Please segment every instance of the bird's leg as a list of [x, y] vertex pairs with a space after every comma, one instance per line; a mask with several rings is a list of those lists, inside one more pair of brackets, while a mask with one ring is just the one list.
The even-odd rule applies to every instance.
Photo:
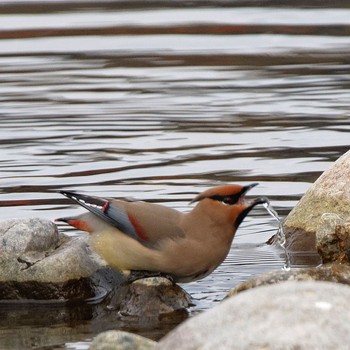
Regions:
[[129, 275], [128, 276], [126, 281], [129, 283], [131, 283], [137, 280], [145, 278], [156, 277], [163, 277], [169, 280], [174, 284], [175, 284], [173, 277], [168, 274], [160, 272], [153, 271], [139, 270], [131, 270]]

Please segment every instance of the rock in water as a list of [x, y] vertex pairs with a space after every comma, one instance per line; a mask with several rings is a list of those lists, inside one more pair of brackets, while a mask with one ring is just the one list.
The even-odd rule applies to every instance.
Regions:
[[292, 269], [287, 271], [281, 270], [273, 271], [255, 276], [248, 280], [241, 283], [229, 291], [227, 297], [231, 297], [243, 291], [265, 285], [269, 285], [279, 283], [286, 281], [321, 281], [334, 282], [348, 285], [350, 286], [350, 264], [331, 263], [315, 267]]
[[179, 286], [168, 279], [163, 277], [151, 277], [137, 280], [132, 283], [127, 283], [112, 292], [108, 298], [109, 300], [109, 307], [113, 309], [119, 310], [120, 314], [126, 316], [134, 316], [146, 318], [158, 317], [163, 314], [169, 314], [178, 311], [183, 311], [191, 305], [191, 297]]
[[350, 318], [350, 287], [336, 283], [322, 282], [299, 282], [291, 281], [252, 289], [228, 299], [210, 311], [205, 312], [186, 321], [172, 331], [159, 342], [155, 349], [208, 350], [217, 349], [224, 350], [229, 349], [252, 350], [264, 349], [275, 350], [288, 349], [309, 350], [332, 349], [348, 349], [350, 340], [349, 326]]
[[47, 220], [34, 218], [19, 220], [9, 220], [0, 223], [0, 299], [7, 300], [16, 300], [20, 299], [78, 301], [93, 299], [97, 302], [103, 300], [108, 309], [118, 311], [123, 315], [141, 317], [152, 317], [157, 318], [163, 314], [169, 314], [180, 310], [185, 311], [190, 304], [190, 297], [182, 288], [165, 278], [148, 278], [129, 283], [127, 278], [120, 273], [110, 268], [106, 267], [102, 261], [90, 251], [86, 234], [76, 238], [71, 238], [58, 232], [55, 224]]
[[[289, 214], [284, 222], [284, 229], [286, 236], [286, 249], [291, 252], [316, 252], [316, 235], [319, 230], [323, 230], [325, 215], [335, 215], [345, 222], [349, 222], [350, 216], [350, 150], [341, 157], [327, 170], [319, 177]], [[326, 261], [330, 261], [328, 252], [324, 250], [328, 246], [323, 244], [319, 251], [323, 255], [327, 256]], [[335, 225], [333, 232], [328, 231], [328, 235], [334, 235], [338, 236]], [[320, 233], [320, 240], [321, 244], [325, 239], [324, 234]], [[345, 242], [339, 244], [348, 245]]]
[[151, 340], [138, 335], [122, 331], [108, 331], [100, 334], [94, 339], [89, 349], [90, 350], [149, 350], [154, 349], [157, 343]]
[[322, 257], [323, 263], [336, 262], [349, 264], [350, 260], [350, 218], [346, 221], [342, 219], [339, 215], [331, 213], [326, 213], [321, 216], [322, 222], [319, 228], [316, 230], [316, 246], [317, 250]]
[[119, 273], [105, 266], [92, 256], [85, 238], [73, 239], [57, 232], [56, 225], [50, 221], [36, 218], [15, 220], [0, 221], [0, 299], [9, 300], [24, 299], [47, 300], [83, 300], [91, 298], [101, 298], [111, 290], [122, 277]]

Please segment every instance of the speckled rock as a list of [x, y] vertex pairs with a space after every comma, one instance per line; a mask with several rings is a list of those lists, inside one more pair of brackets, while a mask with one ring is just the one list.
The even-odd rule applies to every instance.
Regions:
[[345, 220], [350, 214], [350, 150], [342, 156], [327, 170], [318, 178], [287, 217], [284, 224], [289, 227], [299, 227], [309, 232], [315, 232], [322, 223], [321, 218], [324, 213], [335, 213]]
[[59, 241], [59, 235], [55, 224], [48, 220], [37, 218], [30, 218], [28, 219], [12, 219], [0, 222], [0, 251], [11, 254], [21, 254], [34, 252], [43, 257], [45, 253], [54, 250]]
[[181, 310], [186, 310], [191, 304], [191, 296], [179, 286], [166, 278], [162, 277], [152, 277], [137, 280], [130, 284], [127, 283], [119, 288], [110, 295], [109, 300], [109, 308], [119, 310], [120, 314], [125, 316], [152, 317], [158, 318], [159, 315], [171, 313]]
[[230, 291], [226, 297], [231, 297], [243, 291], [265, 285], [277, 284], [286, 281], [324, 281], [342, 283], [350, 286], [350, 264], [331, 263], [330, 264], [322, 265], [318, 267], [303, 268], [299, 269], [294, 269], [287, 271], [280, 270], [258, 275], [246, 281], [241, 283]]
[[93, 299], [97, 301], [103, 301], [110, 311], [116, 310], [120, 315], [142, 317], [153, 317], [157, 319], [160, 315], [186, 309], [190, 304], [190, 297], [182, 288], [165, 278], [152, 278], [140, 279], [130, 283], [128, 278], [116, 271], [108, 267], [90, 250], [87, 239], [87, 235], [83, 235], [78, 238], [70, 238], [57, 232], [56, 225], [49, 221], [41, 219], [25, 219], [21, 220], [11, 220], [0, 223], [0, 299], [9, 300], [28, 299], [65, 301]]
[[323, 263], [334, 262], [345, 263], [349, 263], [350, 259], [350, 221], [346, 221], [336, 214], [324, 213], [321, 218], [322, 223], [316, 232], [316, 249], [322, 257]]
[[[346, 222], [350, 221], [350, 150], [341, 157], [327, 170], [319, 177], [289, 214], [284, 222], [284, 229], [286, 236], [286, 248], [290, 251], [294, 252], [311, 251], [316, 251], [316, 240], [315, 235], [317, 231], [321, 229], [325, 222], [322, 218], [324, 214], [336, 215], [342, 220]], [[323, 253], [322, 248], [319, 252]]]
[[83, 300], [89, 298], [101, 298], [109, 292], [121, 278], [120, 274], [105, 266], [98, 260], [93, 257], [85, 238], [73, 239], [57, 232], [56, 225], [50, 221], [38, 218], [10, 220], [0, 223], [0, 299], [9, 299], [72, 300]]
[[350, 341], [349, 325], [350, 319], [350, 286], [326, 282], [300, 282], [292, 281], [273, 285], [256, 288], [237, 295], [226, 300], [218, 306], [209, 311], [194, 317], [183, 323], [165, 337], [157, 344], [156, 349], [209, 350], [215, 349], [226, 350], [259, 350], [263, 349], [276, 350], [324, 350], [334, 349], [343, 350], [348, 349]]
[[156, 342], [138, 335], [127, 332], [121, 331], [114, 331], [110, 331], [104, 332], [95, 337], [89, 349], [90, 350], [150, 350], [155, 348]]

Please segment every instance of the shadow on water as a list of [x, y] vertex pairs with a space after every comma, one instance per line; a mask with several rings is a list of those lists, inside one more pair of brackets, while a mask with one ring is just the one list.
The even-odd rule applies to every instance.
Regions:
[[14, 303], [1, 304], [0, 312], [1, 318], [0, 324], [1, 336], [1, 349], [25, 349], [64, 348], [64, 343], [75, 342], [78, 338], [89, 340], [95, 334], [108, 330], [119, 329], [137, 333], [155, 340], [157, 340], [163, 336], [164, 332], [168, 332], [187, 317], [187, 313], [175, 313], [170, 315], [166, 315], [158, 319], [150, 318], [135, 319], [128, 317], [124, 317], [115, 312], [109, 311], [105, 305], [81, 304], [74, 305], [50, 304], [46, 304], [34, 302], [30, 304], [18, 302]]
[[[60, 1], [2, 1], [0, 5], [0, 193], [1, 219], [38, 216], [50, 219], [82, 212], [56, 192], [60, 188], [104, 196], [127, 197], [161, 203], [183, 211], [189, 211], [188, 202], [203, 189], [223, 183], [260, 183], [250, 195], [268, 197], [280, 217], [284, 218], [318, 175], [349, 148], [349, 85], [350, 9], [348, 1], [283, 1], [229, 1]], [[157, 340], [187, 316], [182, 315], [154, 322], [125, 319], [99, 305], [4, 305], [0, 306], [0, 347], [8, 349], [47, 349], [64, 348], [87, 349], [92, 338], [99, 332], [110, 329], [125, 329]], [[209, 309], [222, 300], [229, 289], [257, 274], [283, 268], [285, 261], [282, 250], [264, 243], [277, 232], [278, 226], [263, 207], [256, 207], [240, 226], [227, 259], [213, 274], [200, 281], [183, 285], [197, 304], [190, 310], [191, 315]], [[60, 226], [70, 236], [78, 233]]]

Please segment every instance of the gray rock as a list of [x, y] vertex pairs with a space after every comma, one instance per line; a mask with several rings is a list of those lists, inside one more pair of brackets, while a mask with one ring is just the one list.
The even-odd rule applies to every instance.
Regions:
[[[325, 214], [337, 215], [341, 220], [350, 221], [350, 150], [341, 157], [327, 170], [319, 177], [285, 219], [284, 224], [284, 230], [286, 234], [286, 249], [292, 252], [306, 252], [316, 251], [316, 240], [315, 235], [317, 231], [322, 230], [322, 226], [324, 222], [322, 218]], [[319, 252], [323, 253], [322, 248]]]
[[0, 222], [0, 251], [3, 252], [20, 255], [27, 252], [32, 252], [41, 253], [54, 250], [58, 243], [59, 239], [59, 235], [55, 224], [50, 221], [38, 218], [31, 218], [27, 219], [12, 219]]
[[154, 349], [156, 342], [138, 335], [127, 332], [121, 331], [108, 331], [100, 334], [94, 339], [89, 349], [90, 350], [147, 350]]
[[90, 350], [149, 350], [154, 349], [157, 343], [151, 340], [138, 335], [122, 331], [108, 331], [102, 333], [95, 337], [89, 349]]
[[258, 275], [246, 281], [241, 283], [230, 291], [226, 297], [231, 297], [243, 291], [265, 285], [269, 285], [287, 281], [324, 281], [342, 283], [350, 286], [350, 264], [331, 263], [329, 264], [323, 265], [316, 267], [293, 269], [286, 271], [280, 270]]
[[190, 297], [182, 288], [165, 278], [153, 278], [141, 279], [129, 284], [127, 278], [120, 273], [106, 266], [101, 259], [91, 251], [88, 244], [87, 235], [83, 235], [78, 238], [71, 238], [57, 232], [56, 225], [49, 221], [41, 219], [25, 219], [21, 220], [11, 220], [0, 223], [0, 299], [7, 300], [32, 299], [36, 300], [75, 301], [92, 299], [96, 302], [103, 300], [104, 305], [108, 306], [108, 310], [117, 310], [122, 315], [142, 317], [152, 317], [158, 319], [159, 315], [172, 313], [179, 310], [185, 310], [190, 304]]
[[94, 258], [85, 238], [73, 239], [57, 232], [56, 225], [49, 221], [37, 218], [10, 220], [0, 223], [0, 299], [9, 300], [13, 299], [68, 300], [83, 300], [93, 298], [98, 299], [104, 296], [122, 279], [121, 274], [105, 266], [101, 262]]
[[179, 326], [162, 339], [155, 349], [209, 350], [214, 349], [226, 350], [224, 349], [257, 350], [265, 349], [274, 350], [325, 350], [333, 349], [344, 350], [349, 348], [350, 338], [349, 328], [350, 316], [350, 287], [334, 283], [324, 282], [298, 282], [292, 281], [269, 286], [264, 286], [247, 291], [229, 299], [213, 309], [190, 319]]
[[126, 316], [136, 316], [146, 318], [156, 317], [157, 319], [161, 315], [175, 312], [180, 310], [184, 310], [191, 305], [191, 298], [188, 293], [183, 290], [180, 286], [163, 277], [153, 277], [136, 280], [132, 284], [127, 283], [111, 293], [109, 300], [109, 307], [115, 309], [119, 310], [120, 314]]

